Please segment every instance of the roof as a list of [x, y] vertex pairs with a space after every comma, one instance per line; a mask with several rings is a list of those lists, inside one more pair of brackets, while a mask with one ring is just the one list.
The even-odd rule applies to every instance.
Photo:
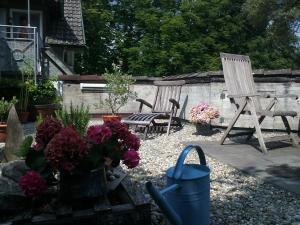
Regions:
[[83, 21], [82, 13], [81, 0], [66, 0], [62, 2], [63, 6], [63, 16], [55, 22], [50, 25], [50, 28], [45, 40], [47, 44], [64, 45], [76, 46], [80, 47], [85, 45], [85, 39]]

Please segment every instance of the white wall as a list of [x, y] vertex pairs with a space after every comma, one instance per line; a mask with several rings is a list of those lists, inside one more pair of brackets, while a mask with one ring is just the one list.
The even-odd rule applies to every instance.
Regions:
[[[179, 116], [184, 119], [189, 119], [189, 109], [193, 106], [202, 102], [204, 102], [216, 107], [220, 110], [221, 118], [213, 120], [213, 124], [226, 126], [234, 115], [234, 111], [230, 103], [228, 98], [223, 99], [219, 98], [222, 92], [226, 93], [225, 83], [219, 82], [212, 82], [210, 83], [203, 83], [187, 84], [183, 86], [180, 99], [181, 109], [177, 111]], [[100, 100], [104, 100], [107, 95], [106, 93], [95, 93], [81, 92], [79, 84], [71, 83], [63, 83], [63, 103], [67, 106], [72, 102], [76, 105], [83, 103], [90, 106], [90, 113], [97, 114], [109, 113], [108, 109], [103, 107], [97, 108], [94, 104], [99, 104]], [[300, 83], [292, 82], [282, 82], [280, 83], [257, 83], [257, 87], [258, 91], [266, 91], [273, 94], [300, 94]], [[139, 98], [144, 99], [150, 103], [153, 103], [156, 87], [151, 84], [137, 84], [132, 87], [137, 93]], [[280, 99], [278, 104], [275, 109], [280, 110], [294, 110], [300, 113], [300, 104], [299, 100], [285, 99]], [[266, 118], [262, 125], [263, 128], [274, 129], [280, 129], [284, 127], [280, 118], [272, 119], [274, 118]], [[133, 100], [130, 100], [127, 105], [120, 109], [120, 113], [129, 113], [136, 112], [139, 107], [139, 103]], [[246, 127], [252, 127], [251, 119], [250, 121], [248, 116], [242, 115], [242, 119], [239, 119], [237, 126]], [[298, 129], [299, 117], [294, 119], [290, 119], [293, 125], [293, 129]], [[261, 102], [263, 107], [265, 107], [271, 99], [266, 99]]]

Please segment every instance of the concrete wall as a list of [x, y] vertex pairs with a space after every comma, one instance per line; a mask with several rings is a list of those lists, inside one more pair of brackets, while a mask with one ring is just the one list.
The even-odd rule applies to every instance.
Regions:
[[[207, 73], [192, 77], [189, 75], [178, 77], [170, 77], [167, 79], [185, 79], [187, 84], [183, 86], [180, 101], [181, 108], [178, 112], [178, 116], [183, 119], [189, 119], [189, 109], [193, 106], [202, 102], [207, 103], [219, 109], [221, 117], [213, 121], [213, 124], [225, 126], [229, 123], [234, 115], [234, 110], [231, 105], [228, 98], [222, 98], [221, 94], [224, 93], [227, 97], [226, 89], [222, 74], [219, 72], [209, 74]], [[290, 71], [287, 73], [283, 71], [272, 71], [273, 75], [266, 76], [265, 73], [271, 71], [266, 71], [262, 74], [256, 74], [255, 77], [258, 92], [267, 92], [273, 94], [300, 94], [300, 71]], [[103, 81], [91, 81], [77, 80], [76, 82], [69, 80], [63, 82], [63, 99], [64, 105], [68, 106], [72, 102], [77, 105], [82, 103], [90, 105], [91, 113], [98, 114], [109, 113], [109, 110], [103, 107], [96, 107], [95, 104], [99, 104], [100, 100], [102, 100], [108, 95], [105, 93], [81, 92], [80, 88], [80, 83], [94, 82], [103, 83]], [[137, 79], [137, 83], [132, 88], [138, 93], [138, 98], [142, 98], [153, 104], [156, 88], [151, 80], [143, 81]], [[300, 113], [300, 100], [286, 99], [279, 99], [279, 103], [274, 108], [280, 110], [294, 110]], [[283, 125], [280, 118], [266, 118], [262, 125], [263, 128], [272, 129], [282, 129]], [[119, 113], [129, 113], [136, 112], [139, 106], [138, 102], [131, 100], [128, 104], [121, 109]], [[252, 123], [249, 116], [243, 115], [236, 126], [245, 127], [252, 127]], [[293, 123], [293, 129], [298, 129], [299, 120], [299, 117], [289, 120]], [[263, 99], [261, 103], [264, 109], [271, 100], [271, 99]]]

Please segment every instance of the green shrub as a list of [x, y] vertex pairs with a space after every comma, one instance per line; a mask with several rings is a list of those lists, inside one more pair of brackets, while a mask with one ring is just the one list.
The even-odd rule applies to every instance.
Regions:
[[33, 67], [31, 62], [25, 60], [21, 68], [20, 69], [22, 81], [22, 85], [20, 87], [19, 101], [17, 107], [20, 112], [26, 112], [28, 108], [29, 98], [29, 89], [31, 81], [33, 83], [32, 78], [33, 80], [34, 72]]
[[76, 128], [78, 133], [83, 136], [84, 135], [88, 125], [89, 119], [90, 121], [89, 111], [89, 107], [84, 106], [84, 104], [81, 104], [80, 108], [79, 106], [74, 107], [72, 103], [71, 104], [68, 111], [66, 107], [65, 106], [63, 110], [58, 110], [54, 113], [56, 113], [56, 117], [62, 121], [65, 126], [74, 125]]
[[14, 96], [12, 100], [8, 101], [4, 99], [4, 97], [1, 98], [0, 103], [0, 123], [2, 122], [6, 122], [7, 117], [10, 109], [12, 105], [16, 104], [17, 102], [17, 100], [15, 96]]
[[41, 82], [37, 84], [33, 84], [35, 83], [31, 80], [29, 81], [28, 82], [28, 90], [30, 98], [33, 104], [37, 105], [48, 104], [57, 103], [58, 98], [57, 93], [57, 92], [52, 81], [50, 80], [44, 80]]

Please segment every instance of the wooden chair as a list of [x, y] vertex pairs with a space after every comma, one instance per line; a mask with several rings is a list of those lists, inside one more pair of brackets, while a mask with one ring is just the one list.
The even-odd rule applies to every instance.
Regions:
[[[278, 98], [287, 97], [297, 99], [298, 95], [287, 95], [273, 96], [264, 94], [264, 95], [259, 94], [256, 89], [252, 73], [251, 62], [249, 56], [220, 53], [225, 81], [230, 101], [235, 109], [235, 115], [226, 130], [219, 144], [223, 144], [226, 138], [241, 114], [247, 114], [251, 115], [254, 126], [247, 138], [249, 140], [256, 131], [260, 146], [263, 153], [267, 153], [267, 149], [261, 131], [260, 125], [266, 117], [275, 117], [280, 116], [286, 129], [288, 136], [285, 136], [292, 141], [293, 145], [298, 146], [298, 144], [295, 138], [291, 132], [291, 129], [287, 117], [293, 117], [297, 116], [297, 112], [293, 111], [270, 111], [276, 103]], [[260, 103], [260, 98], [264, 97], [273, 98], [272, 99], [268, 106], [263, 110]]]
[[[130, 125], [142, 126], [145, 127], [144, 138], [146, 138], [149, 130], [150, 126], [157, 127], [163, 127], [167, 126], [167, 135], [169, 135], [171, 126], [181, 126], [180, 118], [176, 117], [177, 111], [180, 107], [179, 103], [182, 85], [186, 84], [184, 80], [178, 80], [176, 81], [155, 81], [154, 84], [157, 88], [154, 101], [152, 105], [146, 101], [142, 99], [136, 99], [136, 101], [140, 102], [139, 111], [131, 115], [127, 118], [121, 121], [124, 123]], [[144, 105], [152, 109], [150, 113], [143, 113], [142, 111]], [[157, 122], [157, 120], [167, 120], [167, 122]]]

